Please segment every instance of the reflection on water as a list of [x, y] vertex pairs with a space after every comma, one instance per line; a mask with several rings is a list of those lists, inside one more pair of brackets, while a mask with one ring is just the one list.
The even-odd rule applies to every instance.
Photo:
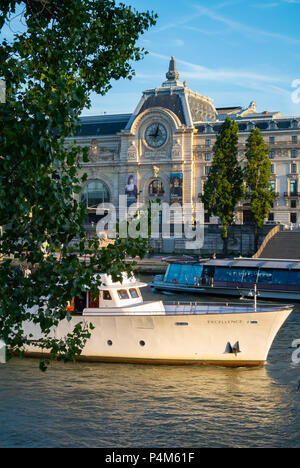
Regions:
[[291, 383], [280, 382], [266, 368], [246, 369], [235, 369], [204, 367], [174, 367], [98, 364], [68, 364], [54, 363], [45, 375], [38, 370], [36, 361], [30, 359], [21, 361], [14, 359], [5, 369], [1, 368], [1, 404], [0, 419], [2, 430], [0, 434], [0, 446], [39, 446], [120, 447], [181, 447], [224, 446], [237, 447], [260, 446], [300, 446], [299, 396]]
[[[298, 307], [277, 337], [265, 368], [244, 368], [234, 369], [218, 367], [194, 366], [189, 367], [124, 365], [115, 364], [53, 363], [45, 375], [39, 372], [37, 360], [27, 359], [14, 359], [4, 366], [0, 366], [0, 447], [220, 447], [300, 447], [300, 393], [297, 389], [300, 366], [291, 363], [291, 341], [300, 337], [300, 308]], [[154, 297], [148, 289], [145, 296]], [[186, 300], [187, 296], [179, 297]]]

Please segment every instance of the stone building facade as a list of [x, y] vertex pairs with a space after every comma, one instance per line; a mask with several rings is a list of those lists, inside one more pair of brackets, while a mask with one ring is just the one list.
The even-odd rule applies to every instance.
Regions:
[[[81, 200], [88, 207], [89, 215], [86, 226], [87, 230], [92, 229], [97, 221], [96, 206], [103, 201], [118, 205], [118, 197], [126, 193], [131, 201], [144, 202], [158, 198], [168, 203], [175, 201], [192, 204], [195, 210], [209, 172], [213, 157], [213, 148], [220, 127], [227, 117], [237, 120], [239, 128], [239, 157], [243, 165], [246, 141], [252, 128], [256, 127], [260, 129], [269, 148], [272, 167], [271, 181], [276, 195], [268, 223], [299, 224], [300, 216], [300, 117], [285, 117], [279, 112], [257, 112], [254, 100], [246, 110], [240, 107], [216, 108], [212, 99], [188, 88], [186, 82], [181, 83], [174, 58], [171, 58], [167, 79], [161, 86], [144, 92], [133, 114], [109, 115], [81, 118], [81, 131], [75, 136], [77, 143], [90, 148], [90, 161], [84, 164], [83, 171], [89, 175], [81, 195]], [[236, 208], [236, 224], [248, 224], [252, 218], [246, 201]], [[217, 223], [216, 219], [206, 217], [205, 223]]]

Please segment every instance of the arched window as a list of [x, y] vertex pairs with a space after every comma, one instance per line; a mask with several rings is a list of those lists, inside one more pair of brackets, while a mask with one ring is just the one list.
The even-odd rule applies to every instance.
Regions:
[[149, 185], [148, 192], [150, 196], [153, 195], [163, 195], [165, 191], [164, 190], [163, 183], [161, 180], [157, 179], [156, 179], [152, 181], [151, 182]]
[[273, 130], [278, 128], [278, 125], [276, 121], [270, 121], [269, 124], [269, 129]]
[[213, 132], [213, 127], [211, 125], [207, 125], [205, 128], [204, 132], [207, 134], [212, 134]]
[[99, 204], [106, 203], [110, 203], [110, 197], [109, 192], [107, 186], [103, 182], [99, 181], [95, 181], [87, 183], [81, 195], [81, 203], [87, 208], [88, 212], [88, 223], [97, 223], [102, 216], [97, 216], [96, 211]]
[[248, 122], [247, 125], [247, 131], [251, 132], [251, 130], [255, 129], [255, 124], [252, 122]]
[[290, 127], [293, 128], [298, 128], [298, 121], [296, 120], [292, 120], [290, 123]]

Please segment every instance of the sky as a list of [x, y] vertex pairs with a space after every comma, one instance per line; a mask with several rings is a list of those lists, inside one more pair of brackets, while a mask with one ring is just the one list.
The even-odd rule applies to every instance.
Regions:
[[113, 82], [113, 87], [105, 97], [93, 96], [91, 109], [84, 112], [85, 116], [107, 113], [129, 113], [133, 112], [144, 90], [159, 86], [166, 80], [165, 76], [171, 55], [175, 56], [181, 82], [186, 80], [189, 88], [213, 99], [215, 107], [237, 106], [247, 107], [255, 99], [259, 111], [280, 111], [285, 115], [300, 116], [300, 104], [292, 101], [293, 82], [300, 79], [300, 28], [300, 0], [150, 0], [124, 0], [124, 4], [130, 4], [139, 11], [152, 10], [158, 14], [157, 24], [142, 36], [138, 43], [150, 53], [143, 60], [134, 65], [136, 75], [133, 80]]
[[138, 44], [149, 52], [143, 60], [134, 64], [136, 75], [132, 80], [112, 81], [112, 88], [105, 97], [92, 94], [92, 105], [90, 109], [84, 110], [83, 115], [92, 115], [130, 113], [134, 111], [144, 90], [160, 86], [165, 78], [171, 56], [175, 56], [181, 82], [186, 81], [189, 88], [213, 99], [215, 107], [239, 106], [248, 107], [251, 101], [256, 101], [258, 111], [281, 111], [284, 115], [300, 116], [300, 100], [292, 97], [300, 86], [300, 32], [299, 28], [300, 12], [300, 0], [150, 0], [121, 0], [139, 11], [153, 10], [158, 15], [157, 24], [140, 37]]

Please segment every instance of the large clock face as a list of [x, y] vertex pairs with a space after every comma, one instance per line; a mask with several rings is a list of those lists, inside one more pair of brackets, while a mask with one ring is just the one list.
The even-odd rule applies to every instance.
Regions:
[[145, 138], [148, 145], [153, 148], [158, 148], [162, 146], [163, 146], [167, 139], [167, 131], [165, 127], [162, 124], [158, 123], [154, 123], [149, 126], [146, 130], [145, 134]]

